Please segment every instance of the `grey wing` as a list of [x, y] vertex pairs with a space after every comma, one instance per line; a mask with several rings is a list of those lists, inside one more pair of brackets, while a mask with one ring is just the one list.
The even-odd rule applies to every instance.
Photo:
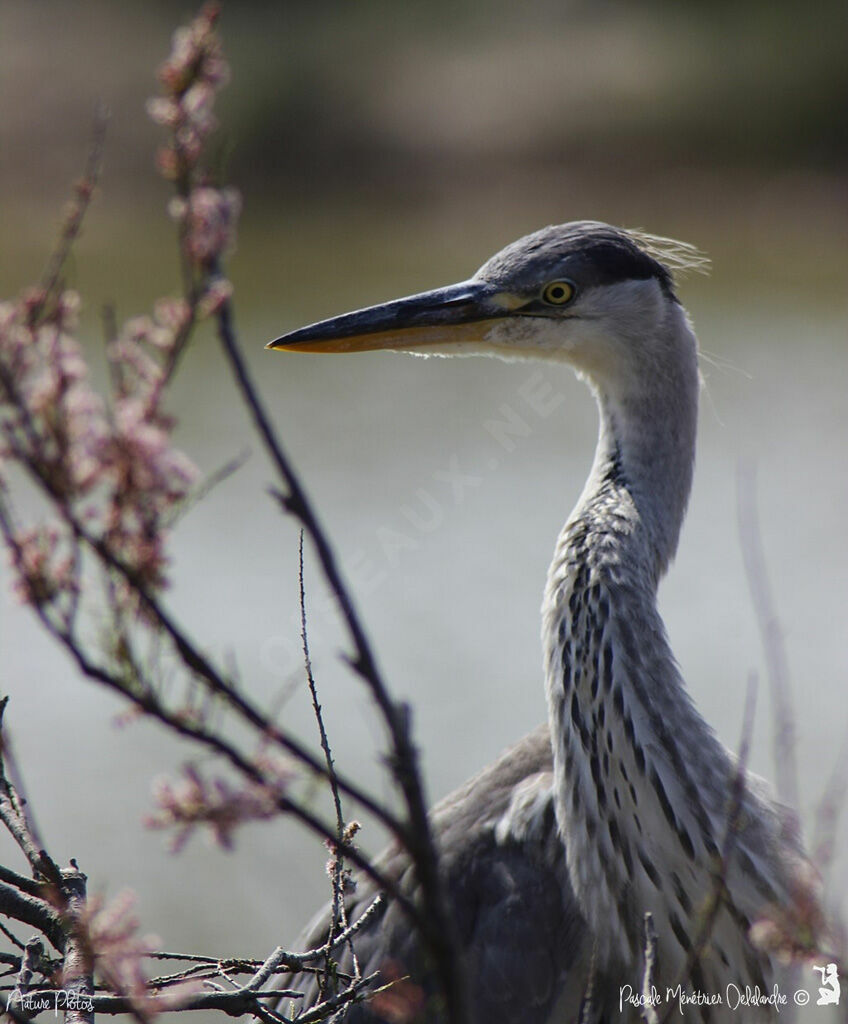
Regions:
[[[474, 1024], [541, 1024], [576, 1020], [588, 972], [589, 951], [585, 925], [568, 880], [563, 847], [557, 831], [553, 807], [550, 744], [545, 726], [531, 734], [432, 811], [432, 822], [441, 853], [443, 874], [466, 963]], [[389, 1000], [405, 1000], [420, 1011], [420, 1019], [435, 1024], [441, 1019], [436, 1006], [438, 987], [425, 951], [400, 909], [390, 900], [354, 940], [362, 974], [379, 971], [382, 980], [408, 978], [385, 996], [351, 1007], [345, 1019], [350, 1024], [372, 1024], [393, 1018]], [[415, 879], [405, 856], [391, 850], [381, 857], [381, 866], [410, 896], [415, 894]], [[360, 880], [355, 895], [346, 901], [350, 921], [358, 919], [376, 895], [370, 883]], [[304, 990], [303, 1008], [319, 1000], [316, 979], [302, 976], [285, 980], [286, 986]], [[312, 925], [303, 941], [310, 947], [320, 945], [329, 925], [329, 907]], [[340, 971], [352, 968], [349, 950], [337, 954]]]
[[472, 925], [463, 938], [468, 960], [468, 977], [475, 1020], [495, 1024], [525, 1024], [576, 1019], [582, 993], [585, 970], [585, 926], [570, 889], [563, 886], [563, 876], [518, 845], [500, 845], [485, 852], [452, 890], [459, 920], [467, 919]]

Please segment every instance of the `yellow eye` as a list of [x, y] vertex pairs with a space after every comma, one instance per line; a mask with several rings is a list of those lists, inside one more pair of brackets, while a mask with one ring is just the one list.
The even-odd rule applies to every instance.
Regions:
[[574, 297], [575, 291], [575, 287], [571, 282], [564, 280], [547, 283], [542, 293], [542, 298], [547, 304], [560, 306], [566, 304]]

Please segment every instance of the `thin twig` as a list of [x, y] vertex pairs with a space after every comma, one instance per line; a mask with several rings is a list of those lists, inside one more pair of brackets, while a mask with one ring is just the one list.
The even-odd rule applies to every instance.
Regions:
[[46, 299], [52, 295], [58, 284], [61, 273], [73, 246], [79, 235], [100, 174], [109, 114], [105, 106], [101, 105], [96, 110], [93, 130], [83, 177], [76, 186], [76, 197], [63, 225], [58, 242], [49, 260], [42, 279], [42, 288]]
[[35, 874], [44, 878], [56, 885], [61, 885], [61, 875], [58, 868], [45, 851], [33, 824], [24, 811], [23, 803], [19, 797], [20, 783], [15, 786], [9, 781], [8, 774], [17, 775], [8, 734], [3, 731], [3, 720], [9, 697], [0, 699], [0, 817], [27, 858]]
[[[304, 532], [301, 528], [298, 548], [299, 564], [298, 571], [302, 645], [305, 671], [319, 733], [321, 747], [324, 754], [336, 818], [337, 842], [332, 851], [332, 907], [328, 943], [332, 942], [338, 928], [345, 929], [347, 924], [343, 893], [344, 864], [342, 850], [345, 838], [345, 824], [333, 758], [318, 696], [312, 665], [308, 639], [304, 574]], [[354, 975], [359, 976], [358, 964], [352, 941], [349, 945], [354, 967]], [[326, 961], [325, 982], [330, 979], [330, 959], [328, 954]], [[319, 989], [323, 992], [325, 986], [319, 982]]]
[[778, 798], [797, 814], [799, 809], [799, 797], [795, 717], [788, 663], [783, 634], [776, 612], [764, 554], [756, 497], [756, 474], [754, 465], [740, 464], [738, 471], [737, 498], [739, 534], [747, 580], [765, 658], [768, 680], [772, 698], [773, 719], [772, 740]]
[[203, 479], [201, 483], [181, 502], [171, 515], [165, 517], [163, 525], [167, 528], [171, 528], [215, 489], [235, 474], [246, 464], [250, 457], [249, 450], [243, 450]]
[[845, 732], [836, 760], [821, 797], [816, 807], [812, 842], [813, 860], [822, 874], [826, 878], [832, 868], [836, 850], [836, 841], [840, 817], [844, 813], [848, 791], [848, 731]]
[[[50, 633], [63, 644], [83, 674], [119, 693], [150, 716], [156, 719], [178, 734], [202, 745], [223, 757], [248, 779], [264, 787], [267, 781], [258, 766], [239, 751], [233, 744], [222, 737], [205, 731], [201, 726], [165, 708], [151, 690], [141, 693], [127, 691], [122, 679], [90, 661], [73, 637], [59, 632], [41, 604], [33, 608]], [[419, 927], [424, 915], [392, 881], [350, 843], [344, 843], [343, 847], [345, 855], [383, 890], [392, 894], [402, 908]], [[337, 836], [335, 828], [325, 825], [308, 807], [279, 794], [275, 799], [278, 809], [284, 813], [291, 813], [322, 839], [336, 842]], [[29, 910], [29, 902], [19, 894], [23, 910], [9, 915], [32, 924], [31, 918], [20, 916]], [[283, 740], [284, 735], [269, 724], [265, 732]], [[363, 794], [363, 802], [366, 807], [377, 806]], [[0, 524], [4, 523], [2, 500], [0, 500]], [[0, 819], [3, 815], [2, 790], [0, 790]], [[5, 889], [10, 888], [0, 885], [0, 903]], [[353, 796], [357, 800], [358, 790], [352, 786]], [[310, 754], [310, 763], [315, 762]], [[61, 885], [61, 875], [57, 884]]]
[[[171, 713], [160, 704], [153, 694], [131, 694], [123, 688], [120, 680], [87, 659], [81, 649], [68, 638], [59, 636], [84, 674], [115, 690], [176, 733], [197, 743], [220, 755], [248, 779], [264, 787], [267, 781], [260, 769], [231, 743], [222, 737], [205, 731], [202, 727]], [[352, 844], [346, 843], [343, 847], [345, 856], [354, 863], [383, 890], [389, 893], [417, 925], [421, 923], [422, 913], [397, 886]], [[278, 794], [275, 798], [276, 805], [281, 812], [290, 813], [320, 838], [335, 842], [335, 829], [327, 825], [304, 805]]]
[[6, 927], [4, 923], [0, 920], [0, 930], [15, 947], [21, 950], [24, 950], [25, 944], [15, 936], [13, 932]]
[[[328, 956], [332, 951], [348, 942], [372, 920], [385, 904], [384, 894], [378, 894], [359, 918], [345, 930], [321, 946], [304, 952], [295, 952], [278, 949], [272, 955], [276, 964], [270, 973], [290, 973], [309, 969], [309, 965]], [[149, 959], [161, 961], [183, 961], [193, 963], [198, 969], [225, 968], [230, 974], [246, 973], [253, 974], [268, 964], [268, 960], [262, 962], [253, 959], [233, 957], [223, 958], [199, 954], [162, 951], [155, 951], [144, 955]], [[182, 978], [176, 974], [153, 980], [151, 985], [164, 985]]]
[[375, 972], [354, 983], [343, 991], [317, 1004], [297, 1017], [297, 1024], [318, 1024], [326, 1018], [331, 1011], [354, 1001], [379, 977], [379, 972]]
[[[107, 567], [120, 573], [138, 597], [145, 611], [173, 644], [184, 665], [208, 685], [265, 738], [273, 741], [322, 778], [327, 776], [326, 765], [295, 737], [281, 730], [243, 695], [231, 685], [197, 646], [153, 594], [138, 573], [116, 556], [105, 540], [92, 534], [55, 492], [51, 484], [33, 468], [29, 466], [37, 481], [45, 490], [75, 537], [84, 542]], [[386, 808], [353, 782], [336, 771], [336, 782], [339, 788], [369, 812], [404, 842], [406, 834], [406, 826]], [[90, 672], [84, 669], [87, 675], [116, 689], [143, 710], [174, 728], [174, 722], [163, 717], [162, 705], [149, 693], [142, 700], [137, 693], [127, 691], [120, 678], [101, 670]], [[33, 608], [48, 630], [68, 647], [82, 669], [80, 651], [72, 636], [60, 634], [45, 612], [43, 604]], [[0, 492], [0, 522], [9, 545], [15, 548], [14, 531], [3, 497]], [[89, 668], [93, 664], [84, 658]]]

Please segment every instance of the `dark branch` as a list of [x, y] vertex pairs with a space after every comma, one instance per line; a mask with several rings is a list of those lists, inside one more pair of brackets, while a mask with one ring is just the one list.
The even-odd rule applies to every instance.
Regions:
[[315, 549], [326, 580], [337, 600], [349, 633], [354, 653], [350, 663], [366, 684], [381, 713], [389, 733], [391, 745], [390, 763], [392, 774], [404, 797], [409, 817], [408, 827], [396, 833], [411, 854], [422, 891], [421, 904], [427, 912], [416, 914], [423, 938], [432, 952], [444, 991], [448, 1020], [461, 1024], [467, 1019], [466, 1004], [467, 999], [460, 965], [459, 946], [438, 870], [438, 858], [429, 822], [418, 763], [418, 753], [411, 739], [409, 707], [392, 699], [380, 673], [370, 645], [326, 534], [273, 428], [251, 377], [237, 341], [231, 304], [226, 300], [217, 314], [218, 333], [243, 398], [266, 449], [287, 490], [277, 495], [282, 507], [301, 522]]

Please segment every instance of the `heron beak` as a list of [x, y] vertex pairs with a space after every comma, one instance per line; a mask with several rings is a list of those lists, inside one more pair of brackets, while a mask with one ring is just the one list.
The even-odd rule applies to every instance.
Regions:
[[500, 291], [488, 282], [471, 280], [335, 317], [289, 333], [269, 343], [267, 349], [309, 352], [353, 352], [386, 349], [402, 351], [436, 349], [461, 343], [484, 341], [493, 321], [509, 315], [520, 302], [517, 297]]

